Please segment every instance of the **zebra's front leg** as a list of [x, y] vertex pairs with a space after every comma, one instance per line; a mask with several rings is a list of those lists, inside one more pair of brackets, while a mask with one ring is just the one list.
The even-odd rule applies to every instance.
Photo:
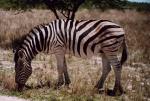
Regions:
[[103, 71], [102, 69], [102, 74], [98, 82], [95, 87], [95, 88], [99, 90], [99, 93], [103, 92], [102, 91], [103, 85], [108, 75], [111, 70], [111, 67], [109, 62], [107, 58], [103, 52], [102, 57], [102, 65]]
[[67, 86], [69, 86], [70, 82], [71, 83], [68, 72], [67, 67], [66, 60], [64, 56], [64, 72], [65, 84]]
[[64, 67], [64, 55], [58, 54], [57, 56], [56, 54], [57, 66], [58, 76], [58, 80], [56, 84], [56, 87], [55, 88], [57, 89], [61, 87], [64, 83], [64, 76], [63, 78], [64, 74], [63, 76], [64, 72], [64, 69], [63, 71]]

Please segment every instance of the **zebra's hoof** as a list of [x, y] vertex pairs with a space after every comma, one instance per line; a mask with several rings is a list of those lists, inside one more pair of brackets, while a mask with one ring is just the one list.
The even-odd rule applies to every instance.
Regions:
[[98, 94], [103, 94], [105, 91], [103, 88], [102, 89], [98, 89]]
[[108, 96], [122, 96], [120, 95], [125, 94], [125, 92], [121, 92], [118, 90], [112, 90], [108, 89], [106, 93], [107, 93]]
[[115, 96], [115, 91], [113, 90], [108, 89], [106, 93], [108, 96]]
[[66, 85], [66, 83], [64, 87], [67, 89], [71, 89], [69, 86], [69, 84]]

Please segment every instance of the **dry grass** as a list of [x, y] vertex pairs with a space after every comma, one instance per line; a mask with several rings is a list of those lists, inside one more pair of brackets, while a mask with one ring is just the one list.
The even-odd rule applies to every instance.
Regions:
[[4, 89], [11, 90], [9, 91], [15, 90], [16, 85], [15, 82], [14, 74], [11, 72], [6, 70], [2, 70], [4, 71], [1, 71], [0, 78], [0, 84], [3, 89]]
[[11, 43], [13, 39], [17, 38], [28, 32], [29, 32], [30, 29], [35, 26], [42, 23], [46, 23], [49, 22], [54, 18], [49, 11], [44, 11], [44, 14], [43, 11], [40, 11], [37, 13], [36, 14], [37, 10], [34, 10], [31, 12], [28, 11], [23, 13], [17, 14], [17, 10], [16, 12], [14, 11], [4, 11], [0, 10], [0, 23], [1, 21], [0, 26], [1, 30], [0, 31], [1, 35], [0, 33], [0, 42], [1, 46], [8, 47], [10, 43]]
[[[117, 101], [115, 100], [124, 101], [146, 101], [149, 99], [150, 89], [150, 77], [149, 79], [150, 70], [148, 65], [137, 63], [130, 66], [125, 66], [123, 67], [122, 76], [122, 83], [124, 88], [126, 92], [126, 94], [119, 97], [110, 97], [104, 94], [98, 94], [93, 89], [99, 78], [101, 74], [102, 69], [101, 64], [101, 60], [100, 58], [84, 59], [74, 57], [66, 56], [67, 60], [68, 68], [71, 81], [70, 89], [63, 87], [59, 90], [54, 90], [54, 87], [57, 80], [57, 73], [56, 60], [54, 56], [48, 56], [43, 54], [39, 54], [32, 62], [33, 72], [30, 78], [27, 83], [27, 85], [29, 85], [33, 87], [33, 89], [29, 89], [24, 91], [23, 93], [19, 93], [14, 90], [14, 77], [13, 72], [14, 72], [13, 68], [9, 70], [3, 69], [4, 70], [0, 72], [0, 86], [0, 90], [0, 94], [4, 94], [18, 96], [24, 98], [29, 98], [35, 101], [39, 100], [43, 100], [66, 101], [100, 101], [98, 100], [105, 101]], [[114, 82], [114, 75], [113, 71], [112, 71], [106, 81], [104, 87], [105, 89], [109, 88], [113, 88]], [[42, 84], [47, 84], [48, 81], [49, 85], [42, 86]], [[37, 89], [37, 85], [42, 87]], [[12, 58], [12, 56], [8, 58]]]

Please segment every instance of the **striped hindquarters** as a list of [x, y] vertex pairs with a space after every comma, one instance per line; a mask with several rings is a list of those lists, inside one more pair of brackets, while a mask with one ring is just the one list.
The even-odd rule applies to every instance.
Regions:
[[103, 51], [117, 51], [117, 50], [121, 44], [123, 39], [124, 39], [124, 30], [118, 25], [109, 21], [105, 20], [98, 20], [100, 21], [94, 20], [90, 20], [88, 21], [82, 21], [77, 24], [76, 29], [76, 34], [74, 36], [76, 37], [73, 39], [73, 43], [75, 41], [75, 45], [73, 44], [73, 53], [77, 56], [83, 57], [92, 56], [95, 54], [98, 54]]

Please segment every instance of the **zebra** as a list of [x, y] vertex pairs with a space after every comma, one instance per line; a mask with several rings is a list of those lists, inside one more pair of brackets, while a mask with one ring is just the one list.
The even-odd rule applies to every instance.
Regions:
[[[77, 57], [84, 58], [88, 58], [94, 56], [100, 56], [101, 54], [102, 60], [102, 74], [98, 82], [95, 87], [98, 91], [99, 90], [103, 88], [104, 81], [106, 80], [107, 76], [111, 70], [111, 65], [114, 70], [115, 74], [115, 82], [113, 90], [110, 93], [110, 95], [120, 95], [124, 93], [121, 83], [121, 72], [123, 63], [127, 60], [127, 48], [125, 38], [125, 32], [123, 28], [119, 25], [111, 21], [107, 20], [69, 20], [62, 19], [58, 20], [55, 20], [47, 24], [45, 24], [39, 25], [30, 30], [29, 33], [24, 36], [20, 40], [15, 40], [14, 43], [18, 43], [17, 45], [13, 47], [14, 52], [15, 70], [16, 76], [15, 74], [15, 79], [16, 83], [18, 86], [18, 91], [22, 91], [25, 85], [25, 84], [32, 73], [31, 61], [37, 54], [41, 52], [49, 54], [54, 54], [56, 57], [57, 63], [58, 77], [58, 81], [56, 85], [58, 87], [62, 86], [63, 84], [68, 85], [71, 83], [67, 69], [66, 59], [65, 58], [65, 54], [70, 54]], [[121, 60], [119, 60], [117, 55], [118, 51], [121, 47], [122, 49], [122, 56]]]

